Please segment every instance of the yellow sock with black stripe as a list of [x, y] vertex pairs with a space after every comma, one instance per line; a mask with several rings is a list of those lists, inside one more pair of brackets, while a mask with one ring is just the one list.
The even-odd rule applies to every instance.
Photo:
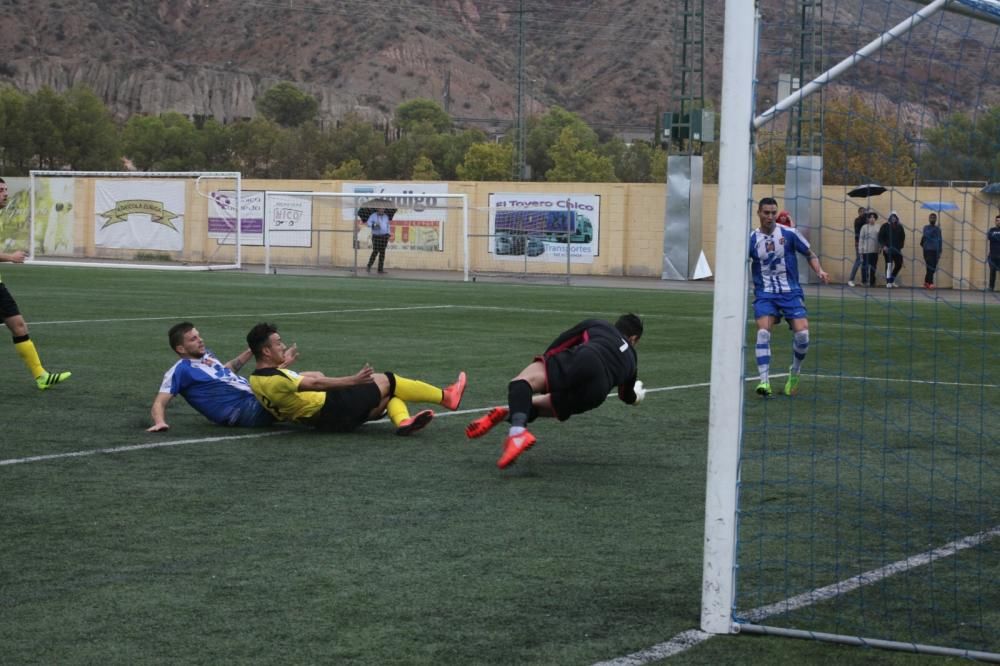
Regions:
[[27, 335], [14, 338], [14, 343], [15, 349], [22, 360], [32, 374], [33, 378], [37, 378], [47, 373], [42, 365], [36, 349], [33, 343]]
[[409, 418], [410, 416], [406, 403], [401, 399], [397, 397], [393, 397], [388, 401], [386, 409], [390, 420], [398, 427], [401, 422]]
[[436, 404], [440, 404], [443, 398], [443, 393], [442, 389], [418, 380], [411, 380], [394, 373], [395, 381], [395, 387], [394, 396], [398, 397], [408, 402], [419, 402]]

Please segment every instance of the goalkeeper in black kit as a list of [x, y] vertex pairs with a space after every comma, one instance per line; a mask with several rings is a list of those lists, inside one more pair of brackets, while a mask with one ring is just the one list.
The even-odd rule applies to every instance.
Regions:
[[559, 335], [542, 355], [537, 357], [508, 384], [508, 406], [495, 408], [466, 427], [466, 435], [471, 439], [482, 437], [502, 421], [510, 420], [510, 428], [497, 466], [502, 470], [510, 465], [536, 442], [535, 436], [527, 430], [527, 424], [539, 416], [556, 418], [562, 421], [600, 406], [612, 390], [617, 387], [618, 397], [627, 404], [636, 404], [644, 398], [645, 392], [641, 381], [637, 380], [637, 357], [635, 346], [643, 334], [643, 322], [635, 314], [624, 314], [613, 325], [605, 321], [593, 319], [585, 320]]

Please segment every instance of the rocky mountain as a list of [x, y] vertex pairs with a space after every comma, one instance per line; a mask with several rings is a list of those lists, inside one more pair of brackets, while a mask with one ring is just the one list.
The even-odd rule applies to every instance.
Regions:
[[[0, 34], [0, 81], [31, 92], [45, 85], [58, 90], [85, 83], [120, 116], [169, 110], [227, 121], [254, 116], [256, 98], [275, 83], [288, 79], [317, 97], [326, 123], [354, 109], [373, 119], [388, 117], [399, 102], [419, 96], [441, 101], [453, 116], [472, 126], [503, 128], [515, 119], [519, 70], [529, 115], [556, 103], [578, 113], [594, 126], [611, 130], [653, 127], [658, 112], [671, 108], [678, 80], [682, 0], [293, 0], [4, 0]], [[981, 74], [950, 64], [936, 71], [933, 57], [906, 46], [867, 68], [868, 76], [847, 77], [837, 90], [855, 89], [907, 103], [910, 115], [920, 118], [960, 105], [998, 99], [996, 76], [984, 87]], [[827, 58], [840, 57], [875, 36], [890, 12], [884, 0], [839, 0], [824, 14]], [[761, 81], [776, 81], [776, 72], [790, 69], [797, 21], [797, 0], [763, 0]], [[935, 53], [973, 62], [992, 54], [997, 31], [986, 23], [935, 32]], [[723, 0], [704, 0], [706, 37], [704, 73], [705, 96], [717, 101], [720, 87]], [[951, 99], [935, 82], [955, 79], [980, 91], [979, 97]], [[949, 16], [943, 25], [963, 26], [968, 19]], [[896, 2], [913, 12], [920, 4]], [[915, 86], [916, 75], [929, 83]]]

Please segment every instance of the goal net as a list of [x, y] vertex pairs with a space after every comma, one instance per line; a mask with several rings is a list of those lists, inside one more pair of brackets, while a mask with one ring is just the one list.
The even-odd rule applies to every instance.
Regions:
[[[814, 0], [762, 3], [755, 40], [753, 4], [736, 0], [727, 4], [709, 450], [702, 627], [712, 633], [764, 633], [1000, 661], [1000, 374], [1000, 297], [993, 287], [1000, 264], [1000, 3], [995, 0], [860, 0], [850, 3]], [[793, 265], [786, 259], [805, 241], [831, 279], [825, 286], [798, 252], [806, 318], [786, 302], [775, 319], [750, 301], [767, 299]], [[795, 231], [772, 231], [758, 210], [767, 196], [790, 215]], [[747, 237], [759, 227], [751, 253], [759, 263], [751, 281]]]
[[249, 260], [263, 265], [265, 271], [275, 273], [284, 270], [312, 269], [357, 272], [379, 259], [372, 254], [377, 245], [369, 219], [380, 210], [389, 218], [389, 236], [385, 247], [384, 266], [387, 271], [395, 269], [418, 271], [461, 271], [466, 280], [469, 275], [468, 229], [469, 208], [467, 194], [448, 192], [448, 184], [405, 184], [344, 183], [340, 192], [285, 189], [249, 190], [243, 196], [259, 199], [262, 218], [259, 232], [247, 235], [245, 253]]
[[17, 194], [4, 212], [7, 217], [3, 241], [5, 247], [26, 249], [32, 262], [53, 264], [110, 266], [170, 270], [240, 269], [242, 240], [249, 221], [240, 219], [244, 206], [241, 175], [237, 172], [100, 172], [31, 170], [27, 190]]

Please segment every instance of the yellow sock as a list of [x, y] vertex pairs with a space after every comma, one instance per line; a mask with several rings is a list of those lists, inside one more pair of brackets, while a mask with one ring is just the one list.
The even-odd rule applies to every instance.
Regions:
[[33, 342], [30, 339], [15, 343], [15, 348], [18, 354], [33, 376], [36, 380], [39, 376], [44, 375], [46, 371], [44, 370]]
[[410, 415], [406, 403], [401, 399], [397, 397], [392, 397], [387, 404], [387, 414], [394, 425], [399, 426], [401, 422], [410, 417]]
[[442, 389], [418, 380], [407, 379], [395, 373], [395, 391], [394, 395], [408, 402], [418, 402], [440, 404], [443, 398], [443, 394]]

